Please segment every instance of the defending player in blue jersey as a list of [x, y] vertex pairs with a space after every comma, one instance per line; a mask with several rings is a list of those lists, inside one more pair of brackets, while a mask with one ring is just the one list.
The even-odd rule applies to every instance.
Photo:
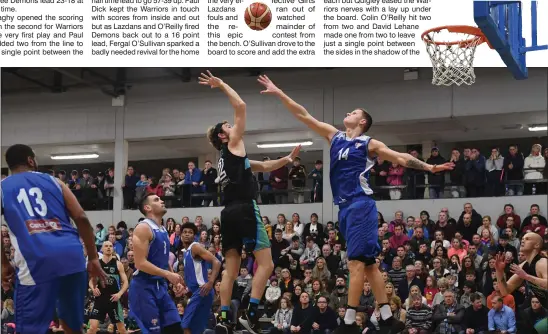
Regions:
[[129, 290], [129, 305], [130, 313], [135, 319], [143, 334], [155, 333], [170, 334], [183, 334], [180, 324], [181, 320], [174, 302], [168, 293], [168, 281], [178, 288], [182, 289], [183, 280], [181, 276], [171, 271], [169, 264], [169, 248], [170, 244], [167, 231], [161, 224], [162, 218], [167, 211], [163, 202], [156, 194], [146, 194], [140, 203], [139, 209], [146, 218], [137, 225], [133, 234], [134, 260], [137, 271], [133, 275]]
[[[80, 236], [83, 240], [88, 256], [87, 268], [91, 277], [98, 277], [104, 285], [106, 277], [99, 262], [97, 250], [95, 246], [93, 229], [86, 215], [70, 189], [60, 181], [47, 174], [37, 172], [38, 167], [33, 150], [29, 146], [18, 144], [10, 147], [6, 152], [5, 159], [12, 174], [1, 182], [2, 213], [8, 226], [11, 243], [15, 251], [14, 259], [16, 276], [2, 244], [2, 282], [10, 284], [15, 283], [15, 314], [16, 330], [18, 334], [43, 334], [47, 332], [57, 306], [58, 315], [65, 333], [81, 333], [84, 319], [84, 299], [87, 292], [87, 283], [86, 264]], [[76, 229], [71, 223], [71, 218], [75, 221]]]
[[[185, 223], [182, 227], [182, 239], [184, 250], [184, 276], [185, 282], [192, 295], [187, 304], [181, 324], [185, 334], [202, 334], [207, 327], [210, 315], [214, 297], [214, 291], [212, 290], [216, 278], [218, 277], [221, 266], [220, 261], [199, 243], [194, 241], [194, 238], [197, 233], [197, 227], [192, 223]], [[208, 264], [212, 267], [210, 278], [208, 278]]]
[[344, 118], [345, 131], [339, 131], [332, 125], [318, 121], [309, 114], [305, 108], [294, 101], [273, 84], [267, 76], [260, 76], [258, 80], [265, 88], [261, 93], [277, 96], [288, 110], [299, 120], [330, 142], [330, 180], [334, 202], [339, 208], [339, 228], [347, 242], [348, 265], [350, 273], [350, 284], [348, 296], [348, 306], [345, 318], [345, 326], [339, 327], [338, 332], [348, 334], [360, 332], [355, 322], [356, 311], [363, 286], [365, 274], [370, 282], [373, 292], [380, 308], [382, 319], [380, 323], [384, 330], [396, 332], [403, 330], [403, 323], [394, 319], [384, 289], [385, 285], [375, 260], [380, 251], [377, 232], [378, 225], [376, 204], [372, 197], [373, 191], [369, 183], [370, 170], [373, 166], [375, 156], [409, 168], [424, 170], [434, 173], [452, 169], [454, 165], [450, 163], [432, 166], [412, 157], [408, 154], [396, 152], [390, 149], [382, 142], [372, 139], [365, 134], [372, 125], [372, 117], [363, 109], [355, 109]]

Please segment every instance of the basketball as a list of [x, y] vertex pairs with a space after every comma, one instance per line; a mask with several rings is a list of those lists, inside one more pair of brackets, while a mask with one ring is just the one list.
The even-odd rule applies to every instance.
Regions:
[[265, 4], [259, 2], [255, 2], [248, 6], [245, 11], [244, 17], [247, 25], [250, 29], [255, 30], [263, 30], [267, 28], [271, 22], [272, 14], [269, 7]]

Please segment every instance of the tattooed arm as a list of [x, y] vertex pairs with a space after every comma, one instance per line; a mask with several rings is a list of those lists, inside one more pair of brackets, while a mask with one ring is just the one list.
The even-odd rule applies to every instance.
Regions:
[[381, 158], [408, 168], [433, 172], [437, 166], [428, 164], [420, 160], [415, 158], [409, 154], [397, 152], [390, 149], [383, 143], [377, 140], [371, 139], [369, 145], [369, 152], [373, 153]]

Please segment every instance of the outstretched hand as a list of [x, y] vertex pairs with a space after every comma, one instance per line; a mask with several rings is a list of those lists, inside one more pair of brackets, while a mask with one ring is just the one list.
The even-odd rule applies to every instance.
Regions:
[[213, 89], [216, 88], [220, 87], [223, 83], [223, 81], [217, 77], [213, 76], [211, 72], [208, 69], [207, 74], [201, 72], [201, 76], [197, 79], [199, 80], [199, 84], [209, 86]]
[[505, 257], [504, 254], [500, 253], [498, 254], [496, 254], [495, 261], [496, 259], [495, 266], [496, 270], [500, 271], [504, 271], [506, 267]]
[[455, 165], [453, 162], [450, 162], [439, 165], [435, 165], [432, 169], [432, 173], [435, 173], [443, 171], [452, 170], [454, 169]]
[[266, 90], [261, 91], [261, 94], [273, 94], [273, 95], [277, 94], [282, 91], [265, 75], [261, 75], [258, 79], [258, 82], [264, 86]]
[[288, 156], [287, 156], [291, 163], [292, 162], [293, 162], [295, 158], [299, 155], [301, 147], [301, 145], [297, 145], [299, 146], [296, 146]]

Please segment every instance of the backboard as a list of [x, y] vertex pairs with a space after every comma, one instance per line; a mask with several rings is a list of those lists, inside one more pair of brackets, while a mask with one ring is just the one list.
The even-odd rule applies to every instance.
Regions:
[[[474, 18], [476, 23], [486, 37], [491, 48], [495, 49], [511, 72], [515, 79], [521, 80], [528, 78], [528, 73], [526, 65], [526, 56], [528, 52], [543, 50], [548, 50], [548, 45], [538, 45], [537, 38], [537, 1], [527, 1], [531, 3], [526, 6], [520, 1], [474, 1]], [[530, 15], [531, 30], [531, 45], [526, 47], [526, 40], [523, 35], [523, 15]], [[542, 5], [548, 5], [547, 1]], [[528, 12], [530, 7], [530, 14]]]

